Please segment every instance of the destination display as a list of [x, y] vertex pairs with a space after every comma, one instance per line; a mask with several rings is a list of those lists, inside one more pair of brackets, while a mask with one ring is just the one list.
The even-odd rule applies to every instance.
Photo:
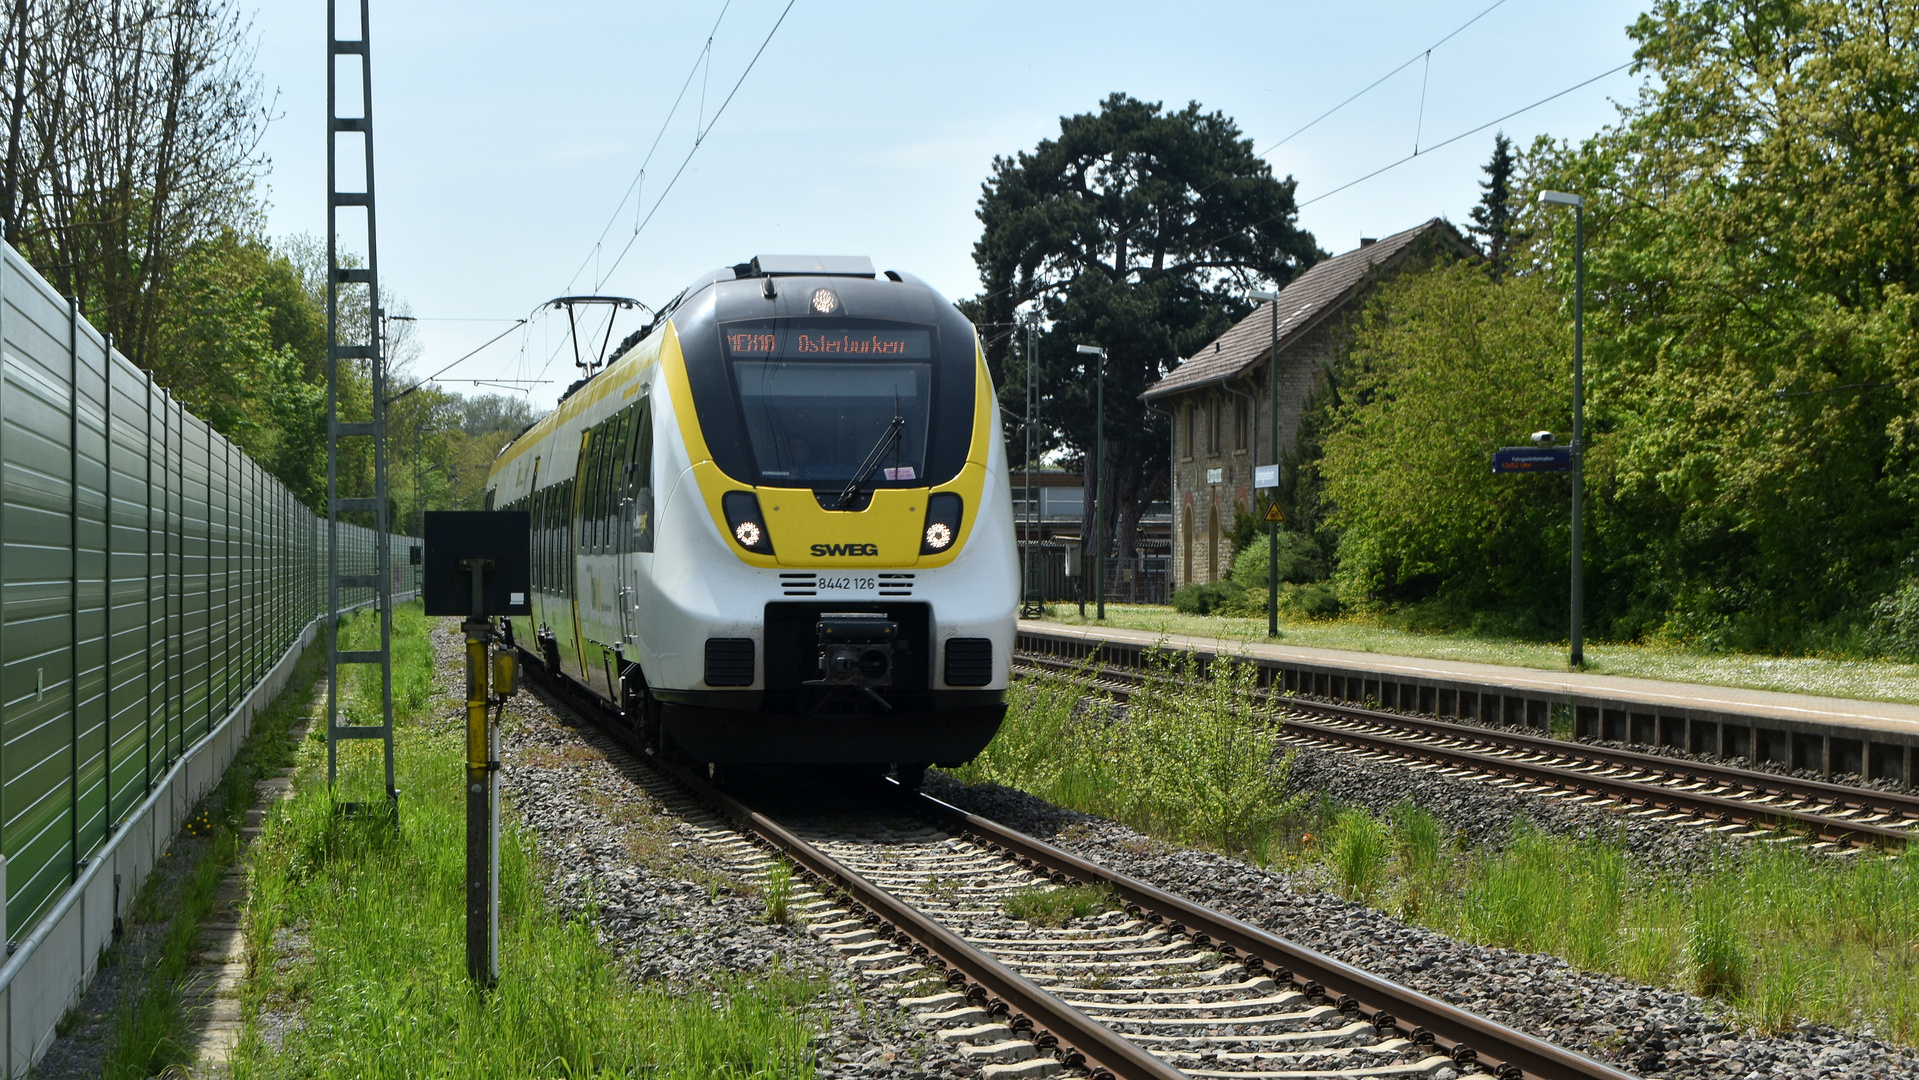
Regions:
[[789, 326], [769, 323], [732, 324], [721, 329], [728, 356], [735, 358], [800, 359], [850, 359], [931, 360], [931, 330], [867, 325], [837, 324], [828, 320], [809, 319]]

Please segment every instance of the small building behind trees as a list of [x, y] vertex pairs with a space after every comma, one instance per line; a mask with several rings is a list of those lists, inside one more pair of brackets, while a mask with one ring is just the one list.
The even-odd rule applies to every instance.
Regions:
[[1254, 506], [1254, 465], [1275, 462], [1271, 438], [1270, 385], [1274, 307], [1278, 310], [1279, 460], [1293, 454], [1305, 409], [1346, 354], [1367, 296], [1376, 285], [1415, 257], [1449, 253], [1471, 256], [1475, 250], [1449, 222], [1436, 218], [1379, 240], [1363, 239], [1359, 247], [1315, 264], [1280, 291], [1276, 300], [1262, 305], [1177, 366], [1140, 396], [1147, 404], [1172, 414], [1171, 479], [1173, 574], [1177, 586], [1222, 580], [1232, 563], [1231, 535], [1235, 510]]

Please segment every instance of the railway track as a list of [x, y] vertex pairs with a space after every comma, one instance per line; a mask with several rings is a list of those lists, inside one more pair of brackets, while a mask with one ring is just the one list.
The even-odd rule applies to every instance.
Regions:
[[[1522, 793], [1559, 796], [1597, 806], [1692, 817], [1734, 836], [1774, 831], [1802, 834], [1818, 847], [1901, 847], [1919, 833], [1919, 796], [1832, 784], [1706, 762], [1696, 762], [1412, 715], [1274, 694], [1261, 688], [1258, 698], [1286, 723], [1281, 738], [1292, 745], [1331, 747], [1503, 783]], [[1016, 670], [1055, 676], [1084, 672], [1094, 688], [1123, 699], [1142, 682], [1142, 674], [1130, 667], [1106, 665], [1087, 668], [1084, 662], [1024, 650], [1015, 657]]]
[[[838, 802], [853, 808], [759, 809], [683, 765], [635, 752], [652, 767], [633, 771], [653, 795], [685, 816], [743, 878], [768, 884], [781, 860], [793, 867], [792, 916], [804, 929], [834, 947], [863, 978], [901, 987], [902, 1004], [993, 1079], [1069, 1073], [1107, 1080], [1167, 1080], [1181, 1076], [1248, 1080], [1429, 1077], [1478, 1072], [1515, 1080], [1626, 1080], [1626, 1073], [1384, 980], [973, 814], [891, 784]], [[1014, 919], [1005, 909], [1013, 894], [1068, 885], [1092, 886], [1107, 910], [1051, 928]], [[577, 709], [597, 717], [593, 703], [562, 694]]]

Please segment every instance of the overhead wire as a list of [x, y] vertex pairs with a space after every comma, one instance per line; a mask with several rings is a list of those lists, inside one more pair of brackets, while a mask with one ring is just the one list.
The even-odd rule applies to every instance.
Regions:
[[745, 69], [703, 130], [697, 133], [694, 144], [645, 217], [634, 230], [620, 254], [600, 278], [596, 290], [620, 265], [645, 227], [649, 223], [688, 165], [741, 86], [754, 68], [797, 0], [790, 0]]
[[[1297, 210], [1338, 193], [1433, 151], [1494, 126], [1632, 66], [1635, 62], [1630, 60], [1617, 66], [1511, 112], [1408, 155], [1337, 187], [1296, 204]], [[1268, 218], [1249, 226], [1254, 227], [1274, 219]]]
[[1264, 149], [1256, 153], [1262, 158], [1334, 114], [1413, 64], [1424, 58], [1430, 61], [1430, 53], [1508, 1], [1495, 0], [1492, 4], [1438, 40], [1352, 95]]
[[632, 198], [645, 176], [646, 169], [685, 97], [694, 76], [700, 72], [703, 62], [709, 70], [713, 41], [732, 0], [726, 0], [700, 51], [696, 56], [681, 89], [648, 150], [634, 178], [585, 258], [568, 281], [565, 291], [569, 292], [579, 276], [600, 252], [607, 235], [618, 220], [628, 200]]

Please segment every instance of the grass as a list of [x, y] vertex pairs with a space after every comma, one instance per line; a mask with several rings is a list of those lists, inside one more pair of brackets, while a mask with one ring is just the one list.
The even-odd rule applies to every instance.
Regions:
[[[1588, 673], [1868, 700], [1919, 704], [1919, 664], [1816, 656], [1793, 657], [1735, 653], [1706, 653], [1659, 645], [1584, 643]], [[1566, 644], [1458, 634], [1426, 633], [1387, 626], [1363, 614], [1328, 620], [1282, 620], [1282, 636], [1287, 645], [1559, 671], [1566, 671]], [[1213, 638], [1240, 644], [1266, 641], [1266, 620], [1223, 616], [1185, 615], [1165, 606], [1108, 604], [1105, 625], [1157, 633]], [[1074, 606], [1061, 604], [1048, 606], [1048, 618], [1069, 625], [1100, 625], [1090, 618], [1081, 621]]]
[[1193, 842], [1321, 873], [1342, 894], [1447, 934], [1483, 944], [1560, 956], [1575, 966], [1721, 998], [1750, 1026], [1774, 1033], [1806, 1019], [1909, 1044], [1919, 1043], [1919, 853], [1827, 857], [1790, 844], [1727, 846], [1701, 872], [1682, 876], [1629, 861], [1621, 837], [1576, 840], [1549, 835], [1521, 817], [1503, 842], [1466, 849], [1461, 838], [1422, 807], [1404, 802], [1382, 817], [1302, 795], [1284, 799], [1284, 761], [1261, 774], [1243, 765], [1263, 745], [1266, 763], [1275, 757], [1271, 735], [1241, 697], [1249, 689], [1237, 668], [1228, 666], [1216, 686], [1188, 686], [1177, 658], [1155, 658], [1148, 696], [1134, 697], [1123, 713], [1108, 702], [1088, 698], [1086, 677], [1039, 677], [1015, 681], [1008, 717], [996, 741], [957, 778], [1011, 785], [1069, 808], [1113, 817], [1161, 839]]
[[[400, 829], [381, 819], [341, 815], [339, 801], [383, 799], [377, 744], [344, 756], [337, 794], [320, 782], [324, 745], [306, 744], [297, 796], [277, 810], [248, 856], [252, 895], [246, 931], [257, 977], [250, 990], [248, 1031], [235, 1058], [236, 1078], [319, 1077], [417, 1078], [422, 1077], [780, 1077], [813, 1075], [806, 1006], [820, 991], [817, 981], [779, 966], [753, 979], [721, 977], [694, 989], [632, 985], [603, 945], [590, 918], [566, 918], [545, 902], [541, 873], [527, 838], [507, 827], [501, 841], [501, 977], [492, 991], [478, 993], [466, 978], [464, 954], [464, 813], [459, 725], [420, 723], [434, 699], [431, 649], [419, 607], [398, 611], [394, 637]], [[364, 715], [377, 712], [377, 682], [354, 685], [352, 707]], [[276, 1047], [259, 1020], [269, 1014], [298, 1017]], [[350, 632], [357, 641], [371, 626], [357, 619]]]
[[1195, 683], [1194, 661], [1183, 654], [1155, 651], [1148, 659], [1142, 683], [1122, 707], [1104, 699], [1087, 699], [1084, 678], [1020, 680], [1013, 685], [1007, 722], [982, 754], [954, 774], [965, 783], [991, 781], [1020, 787], [1056, 804], [1109, 817], [1145, 831], [1262, 860], [1280, 821], [1297, 811], [1302, 800], [1284, 797], [1291, 758], [1274, 763], [1278, 727], [1254, 697], [1256, 673], [1250, 665], [1228, 661], [1217, 664], [1211, 678]]
[[1039, 926], [1062, 927], [1072, 920], [1087, 917], [1120, 907], [1116, 897], [1106, 887], [1090, 885], [1071, 885], [1052, 888], [1030, 887], [1017, 890], [1004, 899], [1003, 908], [1009, 917]]
[[190, 1049], [182, 1036], [181, 989], [201, 923], [212, 911], [221, 879], [238, 854], [237, 832], [255, 798], [256, 782], [292, 762], [295, 748], [292, 732], [324, 667], [324, 648], [309, 647], [297, 663], [287, 685], [259, 717], [218, 785], [189, 816], [184, 827], [190, 837], [207, 839], [204, 844], [177, 846], [163, 857], [194, 859], [173, 890], [163, 885], [159, 870], [148, 877], [128, 908], [128, 924], [167, 923], [158, 947], [143, 955], [137, 969], [126, 973], [127, 991], [122, 995], [114, 1020], [111, 1045], [102, 1067], [103, 1080], [141, 1080], [172, 1066], [190, 1064]]
[[788, 924], [791, 920], [790, 904], [793, 892], [793, 877], [791, 865], [783, 859], [776, 859], [768, 868], [765, 879], [763, 898], [768, 919], [773, 923]]
[[[1765, 1032], [1783, 1031], [1803, 1018], [1848, 1029], [1863, 1026], [1898, 1043], [1919, 1042], [1919, 859], [1866, 853], [1849, 860], [1820, 856], [1789, 844], [1726, 848], [1708, 871], [1685, 877], [1633, 867], [1617, 840], [1572, 840], [1548, 835], [1521, 818], [1502, 847], [1469, 852], [1433, 835], [1433, 820], [1421, 810], [1403, 807], [1375, 824], [1396, 856], [1376, 856], [1377, 882], [1368, 897], [1379, 906], [1451, 935], [1489, 945], [1560, 956], [1579, 968], [1610, 972], [1650, 984], [1677, 987], [1727, 1001], [1745, 1022]], [[1342, 884], [1355, 876], [1335, 840], [1323, 855], [1329, 875]], [[1360, 832], [1364, 810], [1344, 809], [1337, 828]]]

